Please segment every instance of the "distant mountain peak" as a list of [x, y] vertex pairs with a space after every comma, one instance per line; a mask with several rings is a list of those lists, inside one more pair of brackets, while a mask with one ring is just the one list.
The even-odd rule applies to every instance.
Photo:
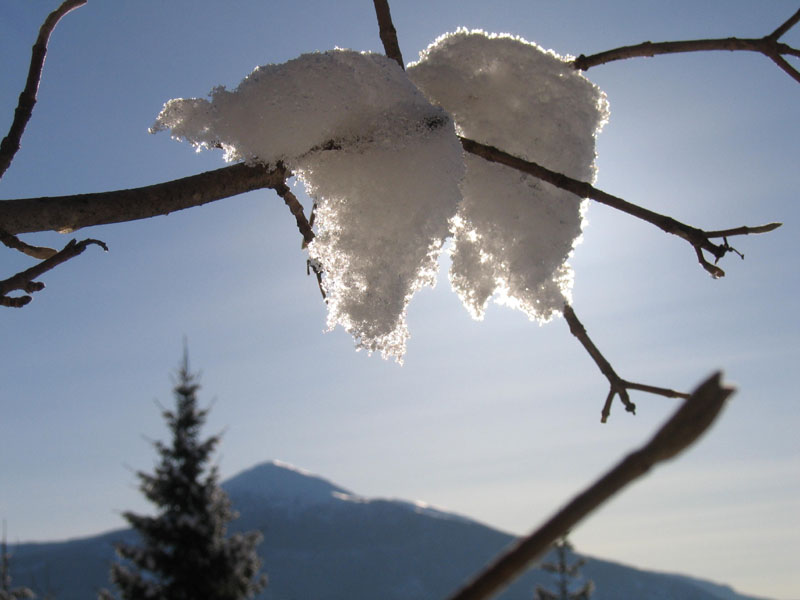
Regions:
[[270, 460], [245, 470], [225, 481], [222, 486], [228, 494], [234, 497], [248, 496], [254, 499], [266, 501], [272, 504], [289, 504], [296, 507], [328, 503], [337, 499], [339, 495], [356, 496], [351, 492], [321, 477], [293, 465], [277, 460]]
[[334, 502], [340, 502], [356, 504], [391, 504], [416, 513], [439, 519], [454, 520], [470, 523], [474, 520], [420, 501], [410, 501], [393, 498], [373, 498], [357, 494], [307, 470], [279, 460], [274, 459], [261, 463], [243, 471], [224, 482], [222, 486], [233, 499], [235, 504], [246, 502], [262, 502], [274, 507], [279, 506], [296, 510]]

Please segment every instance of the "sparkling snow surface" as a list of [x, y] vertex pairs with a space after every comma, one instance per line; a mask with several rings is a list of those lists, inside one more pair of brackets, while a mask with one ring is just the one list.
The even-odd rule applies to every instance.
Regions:
[[354, 336], [358, 347], [402, 359], [408, 336], [405, 317], [408, 300], [421, 286], [435, 283], [436, 261], [449, 230], [448, 222], [460, 199], [459, 182], [464, 172], [462, 153], [449, 115], [429, 103], [395, 62], [381, 55], [336, 50], [305, 55], [284, 64], [259, 67], [232, 92], [219, 87], [211, 92], [211, 102], [201, 99], [172, 99], [165, 106], [151, 131], [170, 129], [174, 137], [185, 138], [200, 149], [222, 145], [226, 159], [271, 164], [282, 160], [298, 175], [317, 204], [318, 237], [309, 245], [309, 255], [323, 266], [329, 309], [328, 326], [340, 324]]
[[[432, 100], [453, 115], [458, 133], [584, 181], [594, 181], [595, 136], [609, 116], [604, 94], [560, 56], [518, 38], [462, 29], [436, 40], [409, 69], [409, 77]], [[468, 154], [466, 175], [461, 187], [464, 199], [453, 222], [454, 244], [450, 277], [453, 287], [473, 317], [482, 318], [489, 299], [497, 293], [498, 301], [521, 309], [532, 319], [547, 320], [561, 308], [571, 289], [572, 271], [566, 262], [581, 234], [583, 202], [573, 195], [518, 171]]]
[[546, 320], [558, 311], [569, 292], [572, 275], [566, 261], [581, 233], [582, 205], [580, 199], [516, 171], [462, 153], [456, 132], [584, 180], [594, 179], [594, 137], [607, 116], [604, 94], [558, 56], [516, 38], [461, 30], [438, 39], [406, 73], [395, 63], [382, 55], [341, 50], [303, 55], [284, 64], [258, 67], [231, 92], [220, 86], [211, 91], [209, 99], [174, 99], [165, 104], [151, 131], [170, 130], [173, 137], [185, 139], [198, 148], [222, 147], [226, 159], [273, 165], [282, 160], [299, 178], [317, 204], [317, 237], [309, 246], [309, 256], [323, 266], [330, 329], [339, 324], [354, 336], [357, 346], [401, 361], [409, 334], [406, 325], [407, 303], [420, 287], [435, 284], [437, 260], [446, 236], [455, 235], [451, 283], [472, 315], [480, 319], [491, 296], [525, 311], [532, 318]]

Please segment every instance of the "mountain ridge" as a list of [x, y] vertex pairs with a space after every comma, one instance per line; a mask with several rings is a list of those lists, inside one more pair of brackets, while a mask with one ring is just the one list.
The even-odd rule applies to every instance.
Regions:
[[[259, 529], [266, 539], [259, 549], [271, 585], [257, 598], [264, 600], [430, 600], [447, 597], [504, 548], [515, 541], [515, 537], [460, 515], [407, 500], [363, 497], [324, 478], [275, 459], [260, 463], [231, 477], [222, 484], [240, 517], [231, 524], [231, 531]], [[108, 571], [115, 541], [135, 541], [135, 532], [124, 529], [67, 541], [17, 544], [12, 565], [15, 584], [36, 587], [50, 581], [58, 600], [79, 600], [95, 594], [99, 588], [108, 586]], [[644, 597], [657, 600], [767, 600], [736, 593], [731, 587], [686, 576], [646, 571], [592, 557], [583, 557], [587, 561], [581, 572], [597, 584], [593, 600], [625, 600]], [[502, 600], [530, 600], [536, 584], [552, 587], [552, 577], [540, 570], [530, 570], [498, 597]]]

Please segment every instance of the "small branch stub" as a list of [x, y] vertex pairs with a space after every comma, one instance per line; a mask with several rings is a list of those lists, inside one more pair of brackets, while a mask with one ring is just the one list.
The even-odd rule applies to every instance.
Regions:
[[[97, 245], [107, 252], [108, 248], [104, 242], [94, 239], [86, 239], [79, 242], [73, 239], [60, 251], [34, 266], [0, 282], [0, 306], [19, 308], [24, 306], [31, 302], [33, 293], [40, 291], [45, 288], [44, 283], [33, 281], [38, 277], [59, 265], [79, 255], [90, 245]], [[23, 291], [27, 295], [11, 297], [6, 294], [13, 291]]]

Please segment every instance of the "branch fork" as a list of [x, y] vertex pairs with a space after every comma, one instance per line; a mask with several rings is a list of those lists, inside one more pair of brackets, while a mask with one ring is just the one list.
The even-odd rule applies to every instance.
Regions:
[[[45, 288], [45, 283], [33, 281], [46, 272], [80, 254], [90, 245], [97, 245], [107, 252], [108, 248], [104, 242], [94, 239], [85, 239], [79, 242], [74, 238], [60, 251], [56, 252], [36, 265], [0, 282], [0, 306], [19, 308], [28, 304], [32, 299], [32, 294]], [[26, 294], [22, 296], [8, 296], [8, 292], [21, 291]], [[3, 232], [5, 236], [9, 234]]]
[[[481, 157], [489, 161], [499, 163], [535, 177], [583, 198], [588, 198], [655, 225], [667, 233], [675, 235], [687, 241], [694, 249], [701, 266], [715, 278], [723, 277], [725, 272], [715, 264], [728, 252], [734, 252], [742, 256], [726, 242], [728, 236], [743, 235], [769, 232], [781, 226], [781, 222], [758, 226], [744, 226], [731, 229], [707, 232], [703, 230], [683, 223], [671, 217], [660, 214], [598, 189], [588, 183], [551, 170], [539, 164], [508, 153], [495, 147], [464, 137], [459, 138], [465, 151]], [[714, 257], [715, 263], [710, 263], [703, 254], [704, 250]], [[724, 243], [720, 245], [711, 241], [712, 238], [724, 238]]]
[[606, 423], [610, 415], [613, 399], [618, 395], [626, 411], [635, 414], [636, 406], [630, 399], [628, 390], [636, 390], [671, 398], [689, 398], [688, 394], [665, 388], [627, 381], [619, 376], [608, 361], [592, 341], [583, 325], [570, 304], [565, 303], [562, 312], [571, 332], [580, 342], [603, 374], [609, 380], [610, 388], [601, 413], [601, 422]]
[[787, 61], [784, 56], [800, 57], [800, 51], [778, 40], [800, 21], [800, 9], [771, 33], [761, 38], [738, 38], [734, 37], [713, 39], [661, 42], [655, 43], [648, 41], [636, 45], [620, 47], [588, 56], [582, 54], [572, 61], [572, 66], [578, 70], [587, 70], [592, 67], [619, 60], [637, 57], [652, 57], [657, 55], [703, 51], [748, 51], [760, 53], [767, 57], [794, 80], [800, 83], [800, 72]]

